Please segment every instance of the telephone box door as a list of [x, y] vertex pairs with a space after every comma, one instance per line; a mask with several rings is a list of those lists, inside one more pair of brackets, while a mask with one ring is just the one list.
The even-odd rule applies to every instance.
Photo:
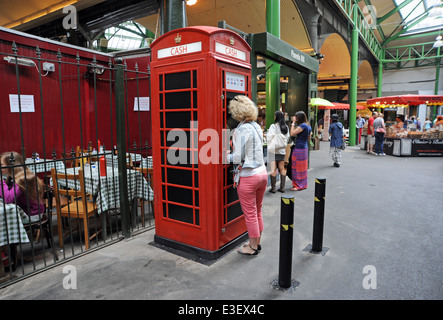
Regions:
[[[217, 75], [219, 79], [220, 97], [220, 105], [222, 126], [224, 136], [222, 140], [225, 144], [232, 138], [232, 132], [237, 127], [238, 122], [231, 117], [228, 109], [229, 103], [236, 95], [245, 95], [250, 97], [250, 70], [224, 63], [218, 61], [217, 66]], [[220, 247], [246, 232], [246, 227], [239, 199], [237, 194], [237, 190], [233, 188], [233, 175], [232, 173], [233, 165], [225, 163], [222, 166], [222, 177], [223, 185], [221, 189], [221, 203], [222, 205], [219, 225], [221, 226], [219, 239], [220, 243]]]
[[201, 211], [201, 196], [199, 181], [198, 145], [192, 137], [197, 134], [191, 124], [199, 121], [197, 107], [199, 103], [198, 84], [202, 83], [200, 79], [203, 62], [194, 62], [156, 68], [153, 86], [157, 86], [158, 96], [152, 95], [153, 103], [153, 127], [158, 128], [153, 134], [153, 146], [158, 152], [154, 155], [156, 163], [160, 164], [154, 173], [155, 187], [158, 194], [156, 204], [156, 215], [161, 215], [162, 218], [155, 216], [159, 221], [156, 233], [163, 237], [177, 241], [186, 238], [190, 245], [203, 247], [205, 250], [208, 243], [206, 231], [201, 229], [206, 225], [207, 217]]

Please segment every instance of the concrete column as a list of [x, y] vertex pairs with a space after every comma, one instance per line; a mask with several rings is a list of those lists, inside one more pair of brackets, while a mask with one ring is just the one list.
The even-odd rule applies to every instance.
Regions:
[[162, 0], [161, 3], [161, 10], [160, 8], [162, 26], [161, 30], [161, 34], [163, 34], [176, 29], [187, 27], [186, 6], [186, 0]]

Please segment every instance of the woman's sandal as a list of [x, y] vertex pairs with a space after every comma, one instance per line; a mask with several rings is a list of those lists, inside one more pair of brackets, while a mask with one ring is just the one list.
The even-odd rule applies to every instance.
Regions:
[[[259, 252], [258, 249], [255, 249], [253, 248], [249, 245], [244, 245], [241, 249], [237, 250], [238, 253], [244, 255], [258, 255]], [[253, 253], [245, 252], [242, 251], [243, 248], [247, 248], [249, 246], [250, 249], [254, 251]]]
[[289, 190], [294, 191], [301, 191], [307, 189], [305, 188], [300, 188], [294, 187]]

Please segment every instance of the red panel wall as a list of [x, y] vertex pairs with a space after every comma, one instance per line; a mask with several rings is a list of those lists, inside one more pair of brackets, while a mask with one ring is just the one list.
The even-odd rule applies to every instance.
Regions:
[[[116, 133], [114, 71], [108, 69], [101, 75], [94, 75], [88, 72], [88, 66], [95, 57], [97, 64], [107, 67], [114, 62], [113, 56], [90, 50], [69, 46], [4, 30], [0, 31], [0, 152], [13, 150], [20, 151], [23, 144], [28, 158], [34, 152], [38, 152], [41, 158], [51, 158], [54, 149], [59, 159], [63, 152], [70, 153], [71, 149], [79, 145], [85, 148], [91, 140], [93, 146], [97, 147], [97, 138], [109, 149], [117, 144]], [[151, 144], [150, 112], [140, 112], [140, 122], [138, 112], [133, 111], [134, 98], [137, 94], [136, 78], [135, 73], [127, 72], [127, 93], [127, 140], [131, 149], [134, 139], [139, 147], [141, 141], [144, 147], [145, 141]], [[36, 50], [37, 44], [41, 52], [41, 63], [47, 61], [55, 64], [55, 72], [48, 73], [41, 71], [42, 77], [39, 76], [39, 71], [34, 67], [18, 66], [18, 78], [15, 64], [9, 64], [4, 60], [4, 56], [14, 56], [13, 41], [18, 49], [17, 55], [31, 59], [38, 65]], [[20, 91], [20, 95], [34, 95], [35, 113], [12, 113], [10, 109], [9, 94], [17, 95]], [[139, 75], [139, 96], [149, 96], [149, 82], [146, 75]], [[138, 62], [141, 71], [145, 72], [149, 59], [145, 57]], [[134, 69], [136, 62], [128, 61], [128, 69]], [[56, 57], [60, 50], [61, 58]]]

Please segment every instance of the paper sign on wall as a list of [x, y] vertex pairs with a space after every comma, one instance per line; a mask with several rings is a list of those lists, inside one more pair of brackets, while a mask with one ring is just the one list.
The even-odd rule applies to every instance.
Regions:
[[226, 72], [226, 80], [225, 78], [226, 83], [225, 85], [227, 90], [245, 91], [245, 76], [243, 75], [238, 74], [230, 72]]
[[11, 113], [15, 113], [20, 112], [20, 108], [22, 113], [23, 112], [35, 112], [34, 97], [33, 95], [20, 95], [20, 105], [19, 102], [18, 95], [14, 94], [9, 94], [10, 108]]
[[[150, 104], [149, 97], [135, 97], [134, 100], [134, 111], [149, 111], [150, 107]], [[138, 101], [139, 103], [139, 104], [137, 103]]]

